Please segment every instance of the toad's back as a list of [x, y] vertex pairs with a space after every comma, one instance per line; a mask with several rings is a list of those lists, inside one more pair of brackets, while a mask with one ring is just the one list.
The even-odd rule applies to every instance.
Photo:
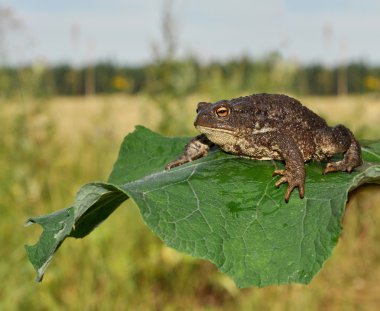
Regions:
[[256, 94], [231, 100], [230, 104], [234, 106], [240, 106], [239, 110], [241, 109], [245, 110], [246, 114], [251, 116], [246, 121], [247, 127], [256, 128], [260, 128], [274, 126], [280, 130], [283, 130], [287, 132], [294, 132], [298, 130], [314, 130], [327, 127], [326, 121], [303, 105], [297, 100], [286, 95], [274, 94], [264, 94]]

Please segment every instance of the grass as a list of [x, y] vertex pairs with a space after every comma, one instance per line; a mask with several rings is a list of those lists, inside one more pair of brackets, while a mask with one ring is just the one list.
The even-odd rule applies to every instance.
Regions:
[[[257, 310], [379, 310], [380, 248], [380, 186], [371, 186], [359, 189], [351, 196], [344, 222], [344, 230], [334, 254], [310, 285], [273, 286], [265, 288], [238, 289], [230, 279], [217, 271], [212, 264], [180, 254], [164, 246], [144, 225], [136, 207], [130, 202], [125, 203], [104, 223], [84, 240], [70, 240], [64, 243], [49, 268], [43, 282], [39, 284], [33, 282], [35, 274], [25, 255], [24, 244], [34, 244], [41, 230], [37, 227], [23, 228], [23, 224], [28, 217], [48, 213], [69, 206], [81, 184], [96, 180], [106, 180], [115, 160], [122, 139], [137, 123], [155, 129], [161, 114], [145, 97], [101, 96], [90, 98], [54, 98], [47, 100], [25, 100], [12, 102], [0, 102], [0, 206], [1, 210], [0, 227], [1, 244], [0, 253], [0, 310]], [[379, 138], [380, 120], [380, 99], [369, 97], [326, 98], [302, 98], [304, 103], [325, 117], [330, 124], [342, 123], [348, 126], [361, 138], [373, 139]], [[196, 96], [188, 99], [177, 111], [183, 121], [184, 114], [189, 122], [171, 135], [191, 135], [195, 133], [192, 127], [193, 112], [196, 102], [207, 98]]]

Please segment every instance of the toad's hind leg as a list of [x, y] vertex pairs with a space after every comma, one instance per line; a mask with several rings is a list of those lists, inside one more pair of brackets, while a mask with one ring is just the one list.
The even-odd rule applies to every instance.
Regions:
[[328, 163], [323, 173], [325, 174], [330, 172], [339, 171], [344, 171], [351, 172], [356, 167], [362, 164], [360, 144], [359, 144], [350, 130], [342, 125], [338, 125], [337, 127], [322, 129], [318, 131], [315, 137], [315, 142], [317, 149], [315, 153], [317, 158], [322, 159], [331, 157], [336, 154], [342, 153], [345, 155], [341, 161], [333, 162]]

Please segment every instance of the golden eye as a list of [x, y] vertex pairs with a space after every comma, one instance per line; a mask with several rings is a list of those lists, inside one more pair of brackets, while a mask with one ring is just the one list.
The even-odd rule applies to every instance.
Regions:
[[224, 106], [217, 108], [216, 111], [217, 116], [222, 117], [226, 117], [229, 113], [229, 109], [226, 107], [222, 107]]

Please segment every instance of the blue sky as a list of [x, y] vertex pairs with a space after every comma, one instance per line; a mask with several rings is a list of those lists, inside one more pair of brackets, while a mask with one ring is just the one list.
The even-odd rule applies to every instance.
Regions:
[[[175, 17], [178, 42], [178, 56], [193, 54], [203, 61], [228, 59], [245, 54], [255, 57], [260, 57], [271, 51], [278, 50], [285, 58], [295, 60], [302, 63], [319, 62], [330, 65], [344, 61], [361, 60], [380, 65], [380, 1], [376, 0], [254, 0], [236, 0], [232, 1], [212, 0], [174, 0], [173, 11]], [[149, 61], [153, 56], [153, 45], [162, 46], [162, 36], [160, 28], [164, 0], [48, 0], [0, 0], [0, 6], [12, 8], [15, 14], [22, 22], [23, 28], [6, 36], [2, 43], [6, 61], [14, 63], [24, 63], [42, 59], [48, 63], [67, 62], [78, 65], [91, 61], [108, 60], [123, 64], [137, 64]]]

